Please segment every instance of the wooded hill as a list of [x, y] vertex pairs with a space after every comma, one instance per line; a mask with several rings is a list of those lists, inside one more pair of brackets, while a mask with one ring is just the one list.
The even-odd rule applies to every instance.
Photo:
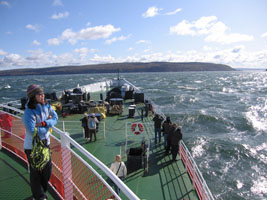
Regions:
[[29, 68], [10, 70], [0, 71], [0, 76], [11, 76], [34, 75], [52, 75], [75, 74], [79, 74], [100, 73], [118, 73], [118, 69], [120, 73], [143, 72], [175, 72], [198, 71], [234, 71], [234, 69], [227, 65], [219, 64], [208, 63], [194, 62], [159, 62], [141, 63], [121, 63], [99, 64], [93, 65], [71, 66], [50, 67], [46, 68]]

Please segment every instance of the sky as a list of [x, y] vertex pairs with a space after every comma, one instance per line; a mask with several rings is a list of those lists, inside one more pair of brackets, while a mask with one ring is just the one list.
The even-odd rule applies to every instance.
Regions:
[[27, 68], [36, 68], [73, 65], [131, 62], [207, 62], [225, 64], [235, 68], [267, 68], [267, 0], [128, 0], [22, 0], [0, 0], [0, 70]]

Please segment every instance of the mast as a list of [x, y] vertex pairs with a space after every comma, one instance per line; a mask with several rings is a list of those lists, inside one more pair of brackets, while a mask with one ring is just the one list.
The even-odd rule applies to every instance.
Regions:
[[118, 67], [117, 72], [117, 80], [120, 80], [120, 69]]

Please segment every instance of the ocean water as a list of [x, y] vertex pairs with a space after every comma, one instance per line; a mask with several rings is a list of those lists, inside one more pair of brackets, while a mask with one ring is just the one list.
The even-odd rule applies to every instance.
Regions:
[[[157, 104], [157, 108], [161, 110], [166, 116], [170, 116], [173, 122], [177, 122], [182, 127], [183, 139], [191, 152], [211, 191], [216, 199], [252, 199], [256, 200], [267, 199], [267, 72], [255, 72], [239, 71], [237, 72], [197, 72], [175, 73], [143, 73], [121, 74], [121, 77], [125, 78], [144, 91], [146, 95]], [[53, 92], [75, 87], [79, 84], [82, 85], [105, 80], [108, 78], [115, 78], [116, 74], [99, 74], [93, 75], [90, 74], [86, 75], [37, 76], [4, 77], [0, 77], [0, 103], [17, 100], [26, 95], [26, 89], [29, 84], [38, 84], [45, 88], [45, 92]]]

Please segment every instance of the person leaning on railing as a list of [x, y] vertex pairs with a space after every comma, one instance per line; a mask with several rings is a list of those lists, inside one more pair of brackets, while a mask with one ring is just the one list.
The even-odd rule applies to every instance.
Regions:
[[49, 148], [50, 142], [50, 138], [49, 134], [50, 134], [49, 128], [57, 124], [58, 118], [57, 113], [53, 110], [51, 106], [45, 102], [45, 96], [43, 90], [40, 86], [36, 85], [30, 85], [27, 89], [27, 95], [28, 99], [25, 110], [23, 118], [23, 122], [26, 129], [24, 145], [25, 155], [26, 153], [28, 161], [30, 168], [30, 183], [32, 194], [34, 199], [43, 200], [47, 199], [47, 195], [45, 193], [48, 188], [48, 182], [50, 178], [52, 170], [52, 165], [51, 160], [47, 163], [42, 171], [34, 170], [31, 166], [32, 161], [31, 156], [33, 135], [36, 130], [40, 140], [44, 141]]

